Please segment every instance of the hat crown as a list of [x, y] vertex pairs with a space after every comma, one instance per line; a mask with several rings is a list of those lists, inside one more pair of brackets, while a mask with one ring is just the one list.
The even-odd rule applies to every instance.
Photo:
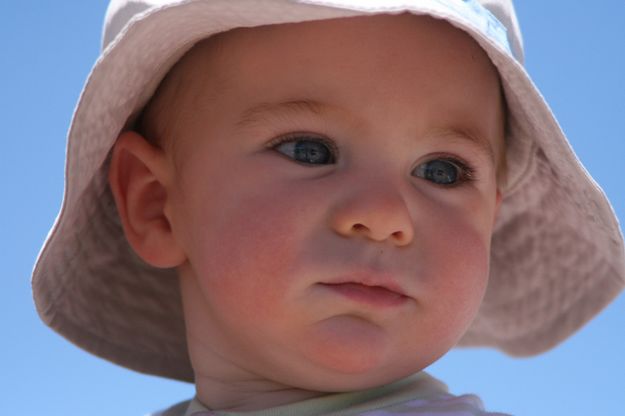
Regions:
[[109, 46], [116, 37], [124, 28], [129, 21], [134, 17], [149, 9], [156, 7], [170, 5], [180, 2], [180, 0], [110, 0], [106, 13], [103, 28], [101, 49], [104, 50]]
[[[181, 2], [184, 0], [111, 0], [106, 13], [102, 36], [102, 50], [106, 49], [133, 18], [152, 8], [170, 6]], [[512, 0], [476, 0], [487, 10], [506, 28], [508, 39], [513, 55], [520, 63], [524, 63], [524, 55], [522, 35]], [[361, 6], [390, 6], [393, 2], [388, 0], [377, 2], [373, 0], [360, 0]], [[466, 2], [472, 0], [443, 0], [454, 2]], [[412, 2], [401, 1], [396, 3], [406, 5]], [[417, 5], [420, 0], [411, 0]], [[296, 2], [299, 0], [291, 0]]]

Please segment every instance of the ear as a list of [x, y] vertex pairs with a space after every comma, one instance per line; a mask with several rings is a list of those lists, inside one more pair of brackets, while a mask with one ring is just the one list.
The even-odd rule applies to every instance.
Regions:
[[171, 171], [168, 160], [162, 150], [152, 145], [143, 137], [136, 132], [128, 131], [120, 134], [114, 147], [108, 176], [109, 182], [122, 223], [125, 235], [132, 248], [144, 261], [153, 266], [162, 268], [175, 267], [187, 260], [185, 254], [177, 242], [172, 231], [171, 222], [167, 215], [168, 193], [168, 186], [171, 182]]

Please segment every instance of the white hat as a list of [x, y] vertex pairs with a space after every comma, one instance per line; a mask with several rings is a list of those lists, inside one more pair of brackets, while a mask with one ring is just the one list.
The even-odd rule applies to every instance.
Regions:
[[107, 13], [103, 37], [103, 50], [90, 74], [74, 114], [68, 138], [65, 194], [62, 208], [37, 260], [32, 281], [35, 301], [40, 316], [51, 327], [82, 348], [131, 369], [182, 380], [194, 379], [187, 352], [179, 289], [175, 270], [153, 268], [137, 257], [127, 243], [107, 181], [108, 155], [119, 133], [139, 113], [169, 69], [200, 39], [234, 28], [382, 13], [408, 12], [443, 19], [468, 33], [482, 46], [499, 72], [508, 108], [507, 160], [508, 178], [492, 241], [490, 282], [477, 317], [459, 344], [467, 346], [492, 346], [513, 355], [533, 355], [548, 350], [572, 334], [610, 302], [625, 287], [625, 251], [619, 225], [608, 200], [578, 160], [544, 100], [524, 70], [522, 39], [511, 0], [210, 0], [112, 0]]

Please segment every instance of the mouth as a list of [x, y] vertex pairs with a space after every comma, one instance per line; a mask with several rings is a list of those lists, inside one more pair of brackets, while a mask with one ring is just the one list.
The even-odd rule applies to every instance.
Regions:
[[409, 297], [400, 292], [388, 288], [384, 286], [372, 285], [368, 285], [356, 282], [343, 282], [341, 283], [322, 283], [322, 285], [337, 295], [342, 296], [353, 301], [375, 307], [383, 307], [381, 308], [396, 307], [402, 305], [408, 301]]

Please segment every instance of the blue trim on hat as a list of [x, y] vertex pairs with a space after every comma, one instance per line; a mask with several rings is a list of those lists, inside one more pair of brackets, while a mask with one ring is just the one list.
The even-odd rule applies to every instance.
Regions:
[[476, 0], [435, 0], [443, 5], [456, 11], [465, 17], [490, 38], [505, 50], [506, 50], [511, 57], [513, 54], [507, 35], [507, 28], [486, 8]]
[[[507, 35], [507, 28], [485, 7], [476, 0], [428, 0], [437, 3], [446, 9], [448, 9], [463, 17], [482, 33], [510, 55], [514, 57]], [[410, 10], [414, 8], [418, 9], [423, 2], [419, 0], [386, 0], [383, 4], [378, 0], [293, 0], [300, 3], [313, 4], [323, 6], [346, 8], [353, 10], [370, 11], [393, 11]]]

